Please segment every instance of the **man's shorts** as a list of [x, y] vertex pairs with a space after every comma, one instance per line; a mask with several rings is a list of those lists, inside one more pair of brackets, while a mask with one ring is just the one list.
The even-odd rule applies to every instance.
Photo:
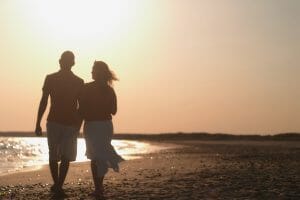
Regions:
[[79, 131], [78, 128], [70, 126], [63, 125], [58, 123], [48, 121], [47, 124], [47, 135], [49, 151], [49, 161], [61, 161], [62, 159], [70, 161], [74, 161], [76, 160], [77, 150], [77, 136]]

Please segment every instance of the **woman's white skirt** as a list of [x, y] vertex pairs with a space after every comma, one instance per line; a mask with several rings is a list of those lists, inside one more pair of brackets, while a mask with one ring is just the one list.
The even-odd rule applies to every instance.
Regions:
[[121, 156], [118, 155], [111, 143], [113, 132], [113, 125], [111, 120], [106, 120], [108, 121], [89, 121], [84, 123], [84, 135], [86, 142], [86, 155], [88, 159], [94, 160], [98, 162], [105, 163], [107, 164], [107, 166], [112, 168], [116, 171], [120, 170], [118, 169], [118, 163], [124, 160]]

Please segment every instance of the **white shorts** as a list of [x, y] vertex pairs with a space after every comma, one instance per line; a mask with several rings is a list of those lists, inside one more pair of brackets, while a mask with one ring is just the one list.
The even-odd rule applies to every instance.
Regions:
[[49, 151], [49, 161], [60, 161], [63, 159], [70, 161], [74, 161], [76, 160], [77, 150], [77, 138], [79, 130], [76, 127], [68, 126], [53, 122], [47, 122], [47, 135]]

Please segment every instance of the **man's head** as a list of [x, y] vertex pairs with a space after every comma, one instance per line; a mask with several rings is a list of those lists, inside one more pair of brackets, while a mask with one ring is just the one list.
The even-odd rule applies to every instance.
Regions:
[[74, 54], [70, 51], [67, 51], [63, 52], [60, 59], [59, 58], [59, 62], [61, 69], [63, 69], [70, 70], [75, 63], [75, 58]]

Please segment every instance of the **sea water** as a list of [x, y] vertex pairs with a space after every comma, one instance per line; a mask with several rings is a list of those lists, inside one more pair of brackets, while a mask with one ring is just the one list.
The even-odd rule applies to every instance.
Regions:
[[[0, 137], [0, 175], [19, 171], [23, 171], [39, 167], [48, 163], [48, 146], [46, 138], [34, 137]], [[141, 154], [149, 153], [160, 150], [164, 148], [163, 146], [159, 146], [144, 142], [128, 140], [113, 140], [112, 143], [118, 153], [126, 159], [132, 159], [136, 158], [136, 155]], [[85, 146], [85, 142], [83, 138], [79, 138], [77, 144], [77, 157], [76, 162], [88, 161], [85, 155], [86, 148]]]

